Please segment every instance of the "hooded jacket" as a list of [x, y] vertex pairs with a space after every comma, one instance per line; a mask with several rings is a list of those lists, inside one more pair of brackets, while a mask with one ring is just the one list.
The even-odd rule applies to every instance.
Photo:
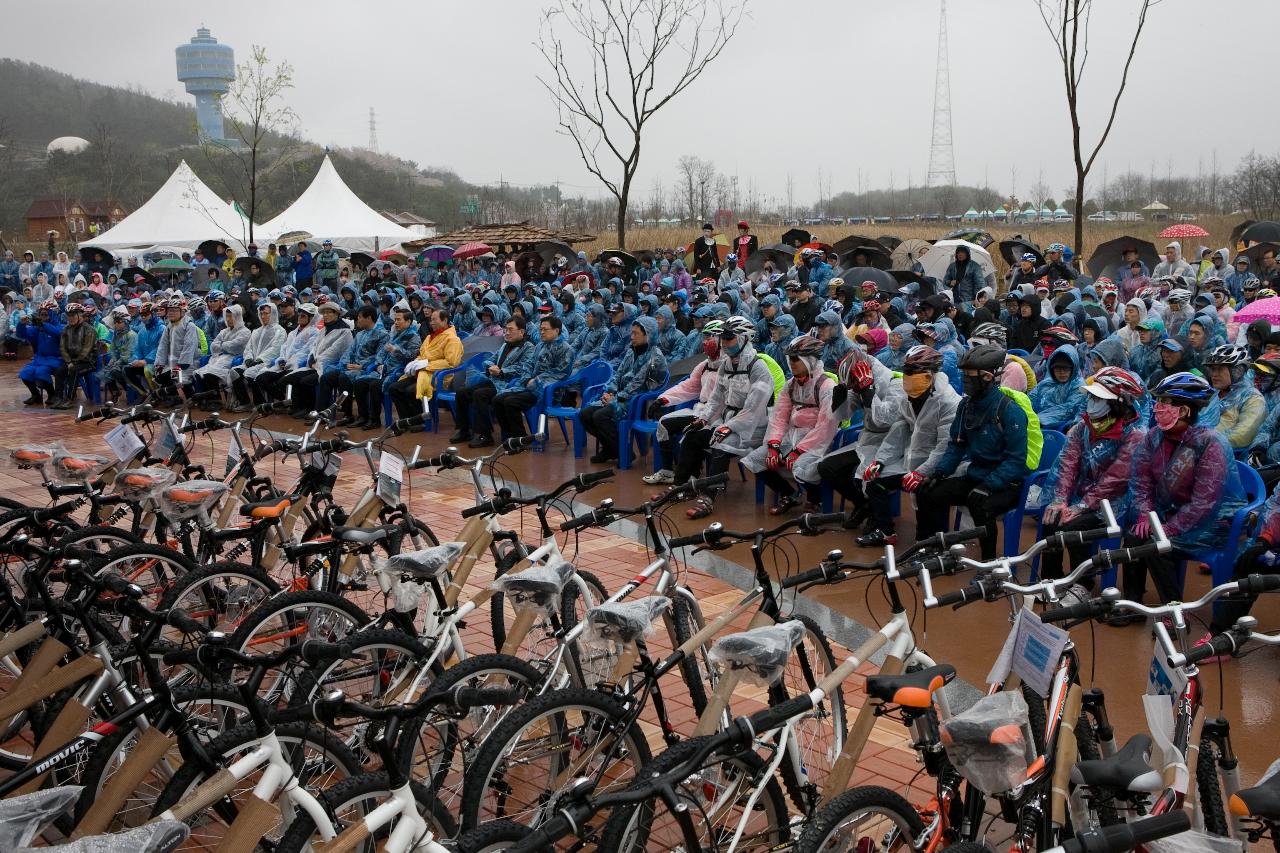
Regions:
[[706, 422], [713, 427], [728, 426], [731, 433], [715, 447], [734, 456], [743, 456], [761, 444], [768, 421], [768, 409], [774, 390], [772, 374], [749, 340], [744, 336], [734, 341], [743, 345], [737, 355], [730, 355], [722, 343], [718, 380], [707, 407], [712, 419]]
[[843, 333], [843, 324], [838, 314], [834, 311], [824, 311], [819, 314], [814, 327], [823, 324], [841, 331], [824, 342], [821, 359], [827, 370], [835, 371], [839, 363], [856, 346]]
[[1234, 383], [1225, 395], [1220, 395], [1218, 400], [1221, 410], [1217, 428], [1226, 438], [1233, 451], [1248, 449], [1254, 446], [1267, 415], [1266, 401], [1250, 379], [1246, 378]]
[[189, 368], [196, 364], [199, 356], [200, 338], [199, 329], [184, 315], [177, 325], [165, 321], [156, 350], [155, 365], [157, 370], [170, 371], [177, 367]]
[[824, 373], [821, 360], [809, 357], [801, 357], [809, 371], [808, 377], [802, 384], [793, 377], [784, 384], [771, 411], [767, 428], [765, 444], [752, 450], [743, 461], [743, 466], [757, 474], [765, 469], [769, 443], [778, 442], [784, 455], [793, 452], [799, 453], [791, 472], [798, 482], [816, 484], [821, 480], [816, 467], [829, 448], [840, 424], [832, 405], [832, 395], [837, 383]]
[[669, 306], [663, 305], [656, 309], [655, 318], [659, 327], [658, 344], [668, 361], [678, 360], [683, 352], [687, 336], [676, 327], [674, 313]]
[[[1126, 354], [1131, 352], [1140, 345], [1139, 331], [1136, 324], [1131, 328], [1127, 323], [1114, 333], [1124, 347]], [[1125, 308], [1133, 307], [1138, 312], [1138, 325], [1148, 318], [1148, 310], [1145, 302], [1140, 298], [1134, 297], [1125, 303]]]
[[587, 307], [586, 314], [594, 318], [594, 327], [589, 326], [584, 322], [581, 332], [572, 344], [575, 351], [573, 370], [579, 370], [594, 361], [604, 357], [604, 348], [608, 335], [608, 317], [602, 305], [593, 303]]
[[686, 378], [672, 387], [663, 391], [662, 398], [667, 406], [677, 406], [693, 400], [697, 401], [691, 412], [694, 417], [709, 422], [710, 420], [708, 404], [719, 377], [718, 368], [721, 360], [717, 357], [705, 359], [697, 364]]
[[1225, 540], [1230, 518], [1242, 505], [1240, 499], [1227, 496], [1242, 494], [1235, 460], [1225, 437], [1203, 418], [1188, 428], [1179, 442], [1165, 439], [1163, 430], [1151, 428], [1137, 455], [1132, 482], [1136, 517], [1142, 517], [1153, 509], [1160, 515], [1166, 534], [1177, 549], [1190, 553], [1197, 553], [1221, 546]]
[[1129, 352], [1129, 359], [1130, 369], [1146, 382], [1161, 365], [1159, 345], [1167, 336], [1163, 321], [1157, 317], [1149, 316], [1145, 323], [1151, 327], [1150, 343], [1146, 344], [1139, 343]]
[[70, 365], [76, 363], [94, 363], [96, 359], [96, 351], [98, 339], [97, 333], [94, 323], [84, 316], [78, 325], [68, 323], [64, 326], [60, 337], [59, 346], [61, 358], [65, 364]]
[[631, 348], [630, 327], [637, 319], [639, 312], [635, 305], [628, 303], [618, 303], [623, 313], [621, 318], [609, 324], [602, 357], [616, 368]]
[[915, 343], [913, 336], [914, 328], [911, 324], [904, 323], [894, 327], [891, 331], [891, 336], [897, 334], [902, 342], [896, 349], [892, 345], [892, 337], [890, 337], [890, 344], [875, 354], [875, 358], [891, 370], [901, 370], [904, 363], [906, 353]]
[[[1074, 347], [1067, 346], [1056, 349], [1050, 357], [1045, 377], [1027, 395], [1044, 428], [1058, 429], [1071, 425], [1083, 412], [1087, 401], [1083, 392], [1084, 383], [1081, 375], [1078, 354]], [[1063, 359], [1069, 363], [1072, 371], [1067, 382], [1059, 382], [1054, 378], [1052, 368]]]
[[451, 325], [461, 333], [472, 333], [479, 325], [479, 320], [474, 309], [471, 295], [465, 292], [456, 296], [455, 307], [450, 319]]
[[786, 314], [779, 314], [776, 319], [779, 326], [782, 330], [779, 340], [775, 342], [770, 338], [761, 351], [778, 363], [787, 378], [791, 378], [791, 372], [787, 350], [790, 344], [799, 334], [794, 318]]
[[304, 327], [296, 327], [288, 333], [280, 353], [276, 361], [276, 368], [290, 372], [308, 367], [320, 334], [314, 318]]
[[541, 341], [536, 345], [530, 370], [529, 380], [521, 390], [532, 391], [541, 400], [544, 390], [551, 384], [567, 379], [571, 373], [574, 353], [572, 347], [566, 342], [563, 330], [552, 342]]
[[[1101, 341], [1090, 350], [1089, 359], [1084, 368], [1085, 376], [1092, 376], [1099, 367], [1093, 361], [1100, 360], [1103, 366], [1119, 367], [1128, 370], [1131, 364], [1120, 341], [1115, 337], [1110, 337]], [[1140, 343], [1134, 352], [1142, 348]]]
[[946, 271], [944, 279], [944, 286], [953, 290], [955, 305], [972, 303], [979, 289], [986, 285], [986, 279], [981, 266], [976, 260], [971, 257], [965, 262], [959, 262], [953, 259]]
[[877, 450], [874, 459], [882, 464], [882, 476], [914, 471], [924, 476], [930, 476], [935, 472], [949, 444], [951, 428], [961, 397], [954, 389], [945, 374], [939, 371], [933, 374], [933, 387], [919, 409], [905, 392], [898, 399], [898, 417], [891, 425], [887, 435]]
[[[388, 332], [376, 323], [368, 329], [357, 329], [354, 333], [351, 341], [334, 369], [345, 373], [353, 379], [359, 376], [372, 372], [377, 362], [377, 356], [389, 339]], [[348, 364], [356, 364], [359, 368], [349, 369]]]
[[350, 323], [339, 318], [331, 322], [326, 321], [316, 343], [313, 356], [315, 369], [320, 374], [341, 368], [343, 357], [353, 340], [353, 335]]
[[263, 303], [271, 308], [268, 322], [252, 331], [242, 355], [244, 362], [244, 376], [251, 378], [272, 368], [279, 357], [288, 334], [279, 323], [278, 308], [269, 301]]
[[1097, 511], [1104, 499], [1110, 501], [1117, 519], [1125, 528], [1133, 522], [1133, 492], [1131, 483], [1135, 460], [1146, 439], [1147, 432], [1139, 416], [1115, 426], [1107, 434], [1095, 436], [1083, 418], [1077, 420], [1067, 431], [1067, 440], [1063, 450], [1053, 464], [1046, 487], [1050, 502]]
[[604, 391], [615, 394], [614, 413], [619, 419], [625, 415], [627, 404], [633, 395], [660, 388], [668, 374], [666, 360], [656, 343], [658, 332], [656, 321], [650, 317], [640, 317], [632, 321], [645, 331], [647, 344], [640, 352], [628, 342], [628, 347], [620, 362], [617, 370], [607, 384]]
[[210, 359], [208, 363], [196, 371], [196, 375], [212, 378], [222, 384], [229, 384], [232, 377], [231, 369], [235, 361], [242, 356], [247, 347], [251, 334], [243, 320], [243, 310], [239, 304], [233, 304], [222, 310], [225, 326], [210, 343]]
[[1009, 332], [1008, 345], [1010, 349], [1021, 349], [1028, 353], [1032, 352], [1039, 344], [1041, 333], [1051, 324], [1041, 316], [1041, 305], [1038, 299], [1033, 298], [1020, 303], [1030, 306], [1031, 314], [1027, 317], [1018, 316]]
[[977, 481], [980, 486], [993, 493], [997, 490], [1018, 487], [1030, 473], [1026, 464], [1027, 438], [1027, 416], [1020, 406], [1009, 398], [994, 384], [978, 399], [964, 398], [953, 421], [948, 446], [935, 472], [936, 476], [949, 477], [956, 473], [962, 462], [969, 462], [965, 475]]
[[[526, 337], [518, 343], [514, 344], [505, 341], [499, 349], [489, 354], [483, 361], [476, 380], [471, 384], [492, 383], [499, 392], [511, 390], [521, 390], [528, 379], [532, 368], [535, 344]], [[489, 366], [499, 366], [500, 372], [495, 376], [488, 371]]]
[[399, 379], [408, 363], [413, 360], [421, 345], [421, 339], [418, 325], [411, 323], [403, 330], [397, 333], [393, 327], [385, 330], [387, 338], [378, 352], [375, 361], [375, 370], [380, 371], [383, 378], [382, 386], [384, 391], [395, 381]]
[[1190, 282], [1194, 282], [1196, 273], [1190, 264], [1183, 258], [1181, 244], [1177, 241], [1170, 241], [1165, 248], [1173, 247], [1175, 251], [1175, 260], [1171, 263], [1166, 260], [1161, 260], [1151, 273], [1151, 279], [1156, 280], [1163, 276], [1169, 275], [1176, 276], [1183, 276]]

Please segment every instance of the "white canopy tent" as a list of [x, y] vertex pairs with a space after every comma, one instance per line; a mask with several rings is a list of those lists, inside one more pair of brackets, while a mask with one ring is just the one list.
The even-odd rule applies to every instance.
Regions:
[[144, 204], [113, 227], [79, 244], [108, 250], [145, 249], [155, 246], [166, 246], [190, 250], [207, 240], [219, 240], [242, 254], [247, 236], [247, 223], [235, 209], [198, 178], [183, 160], [169, 178]]
[[317, 174], [309, 186], [293, 204], [276, 217], [260, 226], [262, 233], [274, 237], [292, 232], [310, 232], [316, 243], [329, 238], [337, 248], [373, 254], [380, 250], [396, 248], [401, 242], [421, 240], [421, 235], [386, 218], [363, 202], [344, 182], [326, 154]]

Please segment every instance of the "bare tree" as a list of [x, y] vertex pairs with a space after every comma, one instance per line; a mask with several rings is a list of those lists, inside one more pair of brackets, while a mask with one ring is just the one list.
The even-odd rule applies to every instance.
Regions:
[[278, 171], [292, 164], [301, 148], [296, 132], [298, 117], [286, 100], [286, 92], [293, 87], [293, 68], [286, 60], [272, 68], [265, 48], [253, 44], [250, 59], [237, 67], [236, 78], [227, 94], [219, 99], [229, 143], [224, 140], [207, 140], [203, 145], [206, 155], [236, 197], [247, 202], [240, 205], [248, 217], [248, 241], [252, 242], [254, 223], [258, 217], [260, 188]]
[[624, 249], [628, 206], [634, 178], [639, 167], [644, 129], [656, 113], [692, 85], [726, 48], [741, 21], [744, 7], [731, 0], [727, 6], [720, 0], [558, 0], [545, 11], [537, 47], [551, 71], [540, 79], [556, 106], [560, 131], [573, 140], [586, 169], [604, 185], [617, 202], [616, 221], [618, 245]]
[[1159, 0], [1139, 0], [1138, 17], [1126, 59], [1113, 97], [1107, 122], [1096, 143], [1086, 157], [1082, 142], [1079, 105], [1082, 83], [1089, 55], [1089, 29], [1093, 0], [1035, 0], [1045, 26], [1054, 41], [1062, 69], [1072, 129], [1073, 152], [1076, 177], [1074, 220], [1074, 244], [1077, 254], [1083, 258], [1083, 238], [1085, 190], [1085, 182], [1111, 131], [1127, 82], [1129, 72], [1149, 11]]
[[698, 177], [701, 161], [697, 157], [690, 155], [684, 155], [677, 161], [677, 187], [683, 206], [682, 214], [684, 218], [691, 220], [697, 218], [698, 208]]

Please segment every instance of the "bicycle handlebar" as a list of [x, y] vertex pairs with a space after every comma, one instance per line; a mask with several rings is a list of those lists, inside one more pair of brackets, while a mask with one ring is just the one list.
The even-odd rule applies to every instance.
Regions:
[[[163, 655], [163, 661], [168, 665], [190, 665], [215, 668], [221, 663], [227, 662], [246, 667], [273, 667], [299, 656], [307, 665], [316, 666], [354, 657], [351, 643], [330, 643], [309, 639], [299, 644], [286, 647], [274, 653], [262, 655], [248, 655], [216, 642], [206, 642], [196, 647], [169, 651]], [[226, 639], [221, 636], [210, 633], [209, 639]]]
[[1090, 829], [1044, 853], [1124, 853], [1142, 844], [1186, 831], [1191, 828], [1191, 816], [1186, 810], [1178, 809], [1167, 813], [1145, 817], [1130, 823]]
[[770, 530], [760, 530], [749, 532], [743, 532], [726, 530], [720, 523], [714, 523], [699, 533], [673, 538], [668, 542], [669, 548], [685, 547], [690, 545], [703, 546], [710, 548], [727, 547], [726, 539], [737, 541], [753, 541], [758, 537], [769, 539], [780, 535], [795, 527], [804, 535], [813, 535], [821, 531], [824, 526], [844, 521], [847, 516], [843, 513], [815, 514], [806, 513], [796, 519], [790, 520]]
[[727, 483], [728, 473], [722, 473], [702, 478], [693, 478], [681, 485], [674, 487], [656, 499], [636, 507], [626, 508], [614, 506], [612, 499], [605, 500], [599, 506], [585, 514], [569, 519], [560, 525], [561, 531], [567, 532], [595, 525], [607, 523], [615, 518], [646, 513], [677, 500], [682, 500], [699, 492]]

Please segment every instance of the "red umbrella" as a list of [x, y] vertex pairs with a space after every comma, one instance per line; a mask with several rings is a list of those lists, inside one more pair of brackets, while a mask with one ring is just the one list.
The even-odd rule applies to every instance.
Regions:
[[1171, 226], [1160, 232], [1159, 237], [1173, 239], [1209, 237], [1209, 232], [1199, 226], [1184, 223]]
[[458, 259], [464, 259], [479, 256], [491, 252], [493, 248], [482, 242], [470, 242], [462, 245], [455, 249], [453, 253], [453, 258]]

